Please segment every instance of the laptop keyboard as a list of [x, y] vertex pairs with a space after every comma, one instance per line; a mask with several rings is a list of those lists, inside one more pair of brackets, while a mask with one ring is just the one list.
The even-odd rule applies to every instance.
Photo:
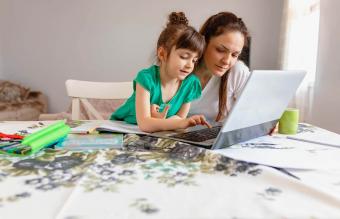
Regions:
[[204, 142], [204, 141], [216, 138], [222, 126], [214, 126], [216, 127], [202, 129], [195, 131], [194, 131], [183, 133], [172, 135], [171, 137], [180, 139], [192, 141], [197, 142]]

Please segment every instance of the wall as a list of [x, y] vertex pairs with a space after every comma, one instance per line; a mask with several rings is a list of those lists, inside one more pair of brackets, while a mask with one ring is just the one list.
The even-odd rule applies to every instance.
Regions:
[[132, 80], [139, 69], [149, 66], [154, 58], [153, 54], [157, 38], [165, 23], [167, 14], [172, 11], [184, 10], [192, 25], [198, 28], [208, 16], [223, 10], [232, 11], [242, 17], [247, 24], [252, 34], [251, 63], [251, 69], [273, 69], [278, 68], [278, 46], [283, 0], [259, 0], [226, 0], [222, 1], [216, 0], [205, 1], [193, 0], [184, 1], [180, 0], [165, 1], [149, 0], [140, 1], [126, 0], [113, 1], [109, 0], [67, 0], [0, 0], [0, 6], [2, 13], [3, 22], [0, 27], [3, 33], [3, 69], [9, 79], [34, 89], [43, 91], [49, 98], [50, 112], [56, 112], [65, 110], [69, 103], [65, 90], [64, 83], [68, 78], [97, 81], [123, 81]]
[[1, 27], [3, 27], [3, 23], [4, 19], [3, 14], [4, 16], [2, 5], [0, 0], [0, 79], [1, 80], [5, 78], [3, 70], [3, 63], [2, 58], [3, 60], [2, 53], [2, 41], [1, 39], [3, 34], [2, 30], [3, 30]]
[[0, 47], [0, 80], [6, 79], [5, 78], [3, 70], [2, 58], [1, 51], [1, 44]]
[[340, 134], [339, 111], [340, 113], [340, 100], [339, 96], [340, 92], [340, 74], [339, 57], [340, 45], [339, 41], [340, 37], [340, 30], [338, 27], [340, 5], [340, 1], [336, 0], [330, 0], [326, 1], [321, 1], [320, 8], [320, 27], [317, 66], [317, 73], [315, 91], [315, 97], [312, 114], [312, 123], [327, 129], [331, 130]]

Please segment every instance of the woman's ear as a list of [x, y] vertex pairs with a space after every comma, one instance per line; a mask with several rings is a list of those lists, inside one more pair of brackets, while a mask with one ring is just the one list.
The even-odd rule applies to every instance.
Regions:
[[165, 62], [167, 57], [167, 52], [165, 48], [161, 46], [157, 49], [157, 54], [158, 58], [161, 62]]

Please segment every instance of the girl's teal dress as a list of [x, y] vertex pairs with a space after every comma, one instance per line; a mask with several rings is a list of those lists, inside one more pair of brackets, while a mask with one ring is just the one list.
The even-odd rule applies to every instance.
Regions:
[[112, 120], [122, 120], [128, 123], [133, 124], [137, 124], [136, 115], [135, 99], [136, 93], [136, 83], [137, 83], [144, 88], [150, 92], [150, 104], [156, 104], [160, 106], [160, 112], [167, 104], [171, 106], [170, 107], [167, 116], [167, 118], [177, 114], [179, 110], [184, 103], [190, 102], [200, 97], [202, 91], [199, 79], [193, 74], [188, 75], [182, 82], [177, 92], [169, 102], [164, 103], [162, 99], [161, 84], [160, 77], [159, 66], [154, 65], [146, 69], [141, 70], [136, 77], [133, 82], [133, 87], [134, 91], [131, 97], [126, 100], [126, 102], [113, 113], [110, 118]]

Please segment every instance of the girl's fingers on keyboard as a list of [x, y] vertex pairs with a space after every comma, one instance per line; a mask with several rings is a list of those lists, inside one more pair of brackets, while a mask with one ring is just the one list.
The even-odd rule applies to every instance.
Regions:
[[212, 126], [210, 124], [202, 114], [203, 121], [202, 125], [204, 125], [208, 127], [208, 128], [212, 128]]
[[202, 125], [204, 125], [208, 127], [208, 128], [212, 128], [212, 127], [209, 123], [204, 116], [205, 115], [195, 115], [197, 123], [197, 124]]
[[189, 127], [198, 125], [199, 124], [197, 120], [197, 116], [192, 116], [188, 118], [188, 122], [190, 124], [188, 125]]
[[204, 125], [208, 127], [209, 128], [213, 127], [207, 122], [207, 121], [203, 115], [193, 115], [195, 116], [191, 116], [189, 119], [190, 123], [189, 121], [190, 126], [200, 125]]

